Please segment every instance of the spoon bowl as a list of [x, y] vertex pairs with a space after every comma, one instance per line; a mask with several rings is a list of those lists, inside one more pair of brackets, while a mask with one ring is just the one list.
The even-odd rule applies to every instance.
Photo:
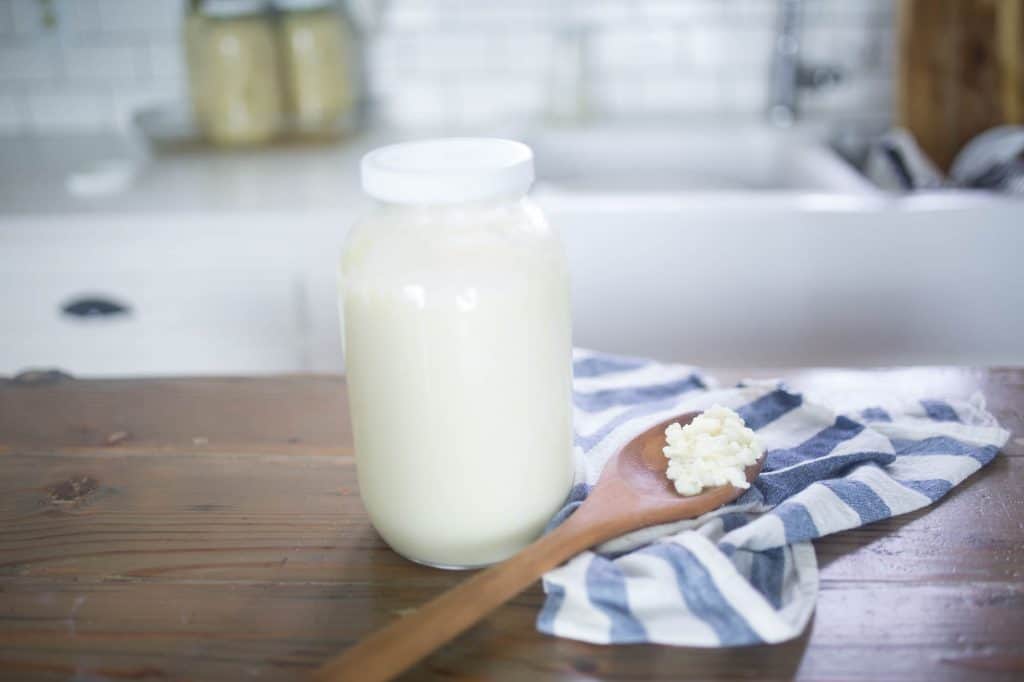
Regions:
[[[365, 638], [343, 653], [329, 660], [313, 674], [316, 680], [362, 680], [368, 682], [391, 679], [474, 624], [537, 580], [546, 572], [584, 550], [633, 530], [700, 516], [734, 500], [745, 491], [729, 485], [710, 488], [688, 498], [679, 495], [666, 475], [668, 461], [661, 450], [665, 444], [665, 429], [672, 423], [688, 424], [700, 413], [690, 412], [660, 422], [630, 440], [607, 462], [598, 481], [582, 504], [559, 526], [507, 560], [482, 571], [413, 612]], [[747, 482], [752, 483], [760, 472], [764, 456], [745, 470]]]
[[[578, 512], [588, 505], [604, 507], [615, 502], [602, 502], [605, 495], [622, 495], [622, 485], [629, 492], [631, 513], [628, 522], [632, 529], [697, 517], [736, 499], [745, 490], [728, 485], [705, 489], [697, 495], [685, 497], [680, 495], [667, 477], [668, 458], [663, 453], [666, 428], [675, 422], [685, 426], [698, 416], [700, 412], [690, 412], [658, 423], [631, 439], [606, 465], [598, 482]], [[761, 472], [764, 456], [745, 469], [746, 480], [751, 484]], [[612, 513], [627, 511], [619, 508]]]

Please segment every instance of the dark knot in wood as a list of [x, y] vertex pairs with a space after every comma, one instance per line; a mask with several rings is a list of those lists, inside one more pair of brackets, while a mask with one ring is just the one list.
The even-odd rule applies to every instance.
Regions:
[[71, 504], [79, 502], [94, 492], [99, 488], [99, 482], [87, 474], [73, 477], [49, 488], [49, 498], [52, 503], [59, 504]]

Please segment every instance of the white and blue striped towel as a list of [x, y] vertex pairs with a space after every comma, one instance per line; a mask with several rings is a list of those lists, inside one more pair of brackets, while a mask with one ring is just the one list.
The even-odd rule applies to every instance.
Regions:
[[981, 395], [964, 402], [932, 400], [865, 406], [838, 414], [824, 402], [811, 401], [775, 382], [746, 383], [733, 388], [717, 388], [711, 379], [688, 367], [578, 351], [575, 358], [575, 417], [578, 470], [572, 500], [552, 523], [560, 522], [585, 498], [607, 459], [634, 435], [673, 415], [721, 404], [736, 410], [759, 435], [768, 452], [765, 467], [757, 482], [733, 504], [694, 520], [640, 530], [579, 556], [543, 577], [547, 598], [536, 625], [544, 633], [595, 643], [647, 642], [689, 646], [715, 647], [780, 642], [800, 635], [814, 608], [819, 579], [812, 539], [928, 506], [992, 459], [1009, 436], [985, 410]]

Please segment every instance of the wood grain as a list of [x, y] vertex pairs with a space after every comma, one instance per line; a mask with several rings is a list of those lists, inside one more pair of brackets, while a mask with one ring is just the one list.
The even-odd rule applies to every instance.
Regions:
[[36, 379], [0, 379], [0, 448], [49, 450], [100, 449], [144, 454], [174, 452], [261, 454], [313, 453], [327, 455], [353, 455], [347, 400], [340, 378], [325, 376], [291, 376], [268, 378], [216, 378], [76, 381], [68, 377], [43, 375]]
[[[0, 679], [91, 679], [174, 680], [301, 679], [328, 656], [462, 580], [466, 576], [413, 565], [390, 552], [370, 528], [360, 505], [344, 408], [343, 383], [334, 377], [287, 377], [243, 380], [65, 381], [50, 385], [0, 384], [0, 630]], [[1014, 435], [1005, 453], [932, 508], [823, 539], [816, 544], [823, 577], [819, 605], [810, 631], [794, 643], [726, 651], [647, 646], [600, 647], [538, 635], [532, 625], [544, 595], [534, 586], [405, 675], [409, 680], [726, 679], [831, 679], [1010, 680], [1024, 673], [1024, 451], [1024, 370], [912, 369], [887, 370], [713, 371], [725, 383], [744, 376], [786, 375], [798, 386], [894, 395], [927, 387], [935, 395], [968, 395], [979, 387]], [[100, 435], [113, 426], [137, 434], [135, 446], [105, 445]], [[201, 431], [217, 436], [199, 448], [190, 442]]]
[[1022, 123], [1024, 112], [1024, 29], [1023, 0], [902, 0], [899, 18], [899, 54], [897, 100], [897, 120], [914, 134], [924, 150], [942, 169], [947, 170], [957, 152], [974, 136], [996, 125]]
[[[147, 457], [119, 455], [7, 455], [2, 459], [3, 477], [0, 483], [0, 578], [58, 580], [72, 576], [77, 583], [154, 580], [173, 581], [311, 582], [395, 580], [428, 590], [448, 588], [465, 575], [417, 568], [388, 549], [367, 524], [358, 494], [353, 463], [314, 456], [268, 457], [254, 467], [250, 456], [197, 457], [190, 455]], [[1001, 456], [935, 507], [874, 524], [822, 540], [818, 547], [819, 560], [828, 570], [824, 578], [906, 581], [935, 580], [1008, 580], [1024, 575], [1024, 543], [1020, 542], [1024, 520], [1024, 458]], [[85, 477], [97, 482], [97, 489], [77, 502], [54, 501], [52, 491], [63, 482]], [[967, 532], [963, 519], [977, 516], [985, 520]]]
[[1024, 0], [1005, 0], [997, 6], [997, 36], [998, 66], [1000, 74], [1001, 104], [1004, 121], [1011, 124], [1024, 124]]

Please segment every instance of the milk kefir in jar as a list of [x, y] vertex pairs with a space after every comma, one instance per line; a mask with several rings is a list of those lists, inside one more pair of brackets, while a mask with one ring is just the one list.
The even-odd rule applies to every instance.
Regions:
[[378, 149], [362, 159], [363, 189], [379, 202], [376, 210], [350, 232], [342, 257], [340, 285], [348, 386], [360, 492], [374, 526], [393, 549], [411, 560], [442, 567], [473, 567], [504, 559], [534, 540], [565, 501], [573, 480], [571, 409], [571, 343], [568, 275], [561, 243], [539, 209], [524, 196], [533, 180], [532, 152], [524, 144], [500, 139], [454, 138], [407, 143]]

